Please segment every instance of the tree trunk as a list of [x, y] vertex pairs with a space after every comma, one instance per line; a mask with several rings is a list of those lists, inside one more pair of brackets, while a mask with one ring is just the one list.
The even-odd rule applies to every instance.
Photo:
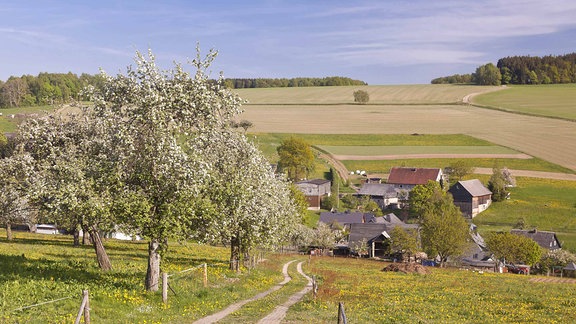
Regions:
[[236, 271], [238, 272], [240, 268], [239, 266], [240, 256], [240, 242], [239, 238], [235, 237], [231, 240], [231, 247], [230, 266], [230, 270]]
[[151, 240], [149, 243], [148, 254], [149, 252], [148, 261], [148, 265], [145, 282], [145, 286], [147, 291], [156, 291], [159, 289], [160, 265], [161, 258], [160, 253], [160, 243], [156, 240]]
[[83, 231], [82, 244], [82, 245], [86, 245], [90, 244], [90, 236], [89, 232], [84, 229]]
[[107, 271], [112, 269], [111, 263], [109, 258], [104, 247], [99, 234], [95, 226], [90, 227], [90, 234], [97, 258], [98, 263], [101, 270]]
[[73, 234], [73, 246], [75, 246], [75, 247], [80, 245], [79, 231], [79, 227], [77, 225], [74, 229]]
[[13, 240], [13, 236], [11, 228], [11, 223], [12, 222], [8, 221], [6, 223], [6, 230], [7, 240], [9, 241]]

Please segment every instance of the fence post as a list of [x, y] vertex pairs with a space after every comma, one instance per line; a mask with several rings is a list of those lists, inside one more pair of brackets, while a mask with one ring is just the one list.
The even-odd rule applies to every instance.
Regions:
[[85, 319], [85, 323], [90, 323], [89, 307], [88, 299], [89, 297], [88, 290], [83, 290], [83, 297], [81, 305], [75, 321], [74, 324], [79, 324], [83, 314]]
[[89, 298], [89, 294], [88, 290], [84, 290], [83, 293], [83, 294], [85, 297], [86, 301], [84, 309], [84, 323], [86, 324], [90, 324], [90, 315]]
[[203, 285], [205, 289], [208, 285], [207, 270], [207, 263], [204, 263], [203, 270]]
[[162, 299], [164, 303], [167, 303], [168, 297], [168, 274], [165, 272], [163, 272], [162, 275]]
[[345, 312], [343, 303], [341, 302], [339, 303], [338, 312], [338, 324], [347, 324], [347, 320]]
[[318, 287], [316, 279], [316, 276], [314, 275], [313, 274], [312, 278], [313, 294], [315, 300], [317, 296]]

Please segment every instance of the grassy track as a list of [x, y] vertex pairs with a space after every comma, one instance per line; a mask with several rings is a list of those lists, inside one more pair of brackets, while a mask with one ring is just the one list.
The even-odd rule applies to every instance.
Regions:
[[395, 155], [418, 154], [518, 154], [519, 152], [511, 149], [499, 146], [442, 146], [438, 145], [432, 146], [338, 146], [320, 145], [319, 147], [323, 150], [335, 155], [351, 155], [366, 156]]
[[540, 116], [548, 116], [568, 119], [576, 121], [576, 84], [559, 84], [555, 85], [536, 85], [510, 86], [504, 91], [493, 92], [480, 95], [474, 97], [473, 102], [481, 105]]

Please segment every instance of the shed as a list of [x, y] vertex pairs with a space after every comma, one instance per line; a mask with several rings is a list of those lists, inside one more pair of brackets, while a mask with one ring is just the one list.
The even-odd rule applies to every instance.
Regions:
[[326, 196], [330, 196], [331, 190], [331, 183], [329, 180], [321, 179], [311, 179], [313, 180], [308, 180], [297, 182], [296, 185], [300, 191], [302, 191], [306, 197], [310, 209], [319, 210], [320, 208], [321, 199]]
[[492, 192], [488, 189], [477, 179], [472, 179], [474, 180], [459, 181], [450, 188], [447, 192], [451, 193], [454, 199], [454, 204], [459, 207], [463, 215], [468, 218], [472, 218], [488, 208], [492, 202], [491, 198]]

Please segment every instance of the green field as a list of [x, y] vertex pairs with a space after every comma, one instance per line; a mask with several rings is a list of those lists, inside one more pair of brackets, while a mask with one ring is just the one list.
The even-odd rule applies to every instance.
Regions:
[[0, 132], [15, 132], [17, 125], [21, 122], [21, 118], [11, 118], [10, 115], [24, 114], [28, 115], [33, 114], [43, 115], [47, 112], [50, 112], [56, 109], [55, 107], [51, 106], [42, 106], [38, 107], [31, 107], [9, 108], [4, 108], [0, 109], [1, 116], [0, 117]]
[[350, 146], [318, 145], [319, 148], [334, 155], [376, 156], [395, 155], [433, 154], [444, 154], [448, 155], [453, 154], [468, 154], [472, 155], [479, 154], [521, 154], [518, 152], [511, 149], [499, 146], [443, 146], [439, 145], [429, 146]]
[[517, 112], [541, 116], [545, 116], [568, 119], [576, 122], [576, 84], [556, 84], [554, 85], [520, 85], [508, 86], [505, 91], [500, 91], [487, 93], [473, 97], [473, 102], [476, 104]]
[[517, 223], [520, 218], [524, 218], [529, 228], [534, 227], [540, 230], [555, 231], [564, 248], [571, 251], [576, 251], [576, 182], [555, 180], [526, 178], [518, 178], [518, 188], [511, 188], [511, 199], [500, 203], [494, 203], [485, 211], [474, 218], [474, 223], [479, 225], [479, 229], [483, 232], [495, 230], [509, 230]]
[[[348, 323], [397, 323], [420, 322], [479, 323], [512, 322], [569, 323], [575, 320], [574, 284], [536, 283], [528, 281], [534, 277], [505, 274], [480, 273], [453, 269], [427, 268], [432, 273], [425, 275], [380, 271], [389, 264], [379, 261], [349, 258], [312, 257], [309, 266], [305, 256], [269, 254], [255, 269], [238, 274], [227, 270], [228, 249], [201, 245], [172, 243], [169, 251], [164, 255], [162, 269], [171, 274], [168, 304], [163, 304], [160, 292], [144, 293], [143, 279], [146, 269], [147, 242], [129, 242], [110, 239], [104, 242], [113, 264], [113, 270], [106, 273], [98, 271], [92, 248], [87, 246], [73, 247], [71, 236], [33, 234], [17, 232], [14, 242], [7, 242], [4, 237], [5, 233], [0, 230], [0, 323], [73, 323], [80, 307], [82, 290], [89, 289], [91, 321], [97, 323], [188, 323], [221, 310], [232, 303], [250, 298], [282, 282], [281, 267], [290, 260], [305, 261], [303, 268], [306, 273], [317, 278], [319, 285], [317, 299], [308, 293], [301, 302], [289, 308], [285, 321], [293, 323], [335, 323], [339, 302], [344, 303]], [[255, 302], [250, 302], [224, 319], [222, 323], [255, 323], [304, 287], [306, 283], [296, 272], [295, 263], [288, 270], [293, 280], [279, 290]], [[208, 288], [203, 288], [201, 270], [178, 273], [208, 262]], [[37, 304], [62, 299], [53, 303]]]

